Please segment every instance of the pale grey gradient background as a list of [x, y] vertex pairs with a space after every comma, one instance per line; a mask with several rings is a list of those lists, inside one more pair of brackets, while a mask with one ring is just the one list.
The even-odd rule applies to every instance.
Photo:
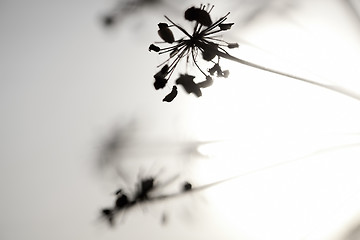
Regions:
[[[226, 63], [231, 73], [231, 77], [205, 91], [200, 100], [181, 92], [173, 104], [165, 104], [160, 101], [166, 92], [156, 92], [152, 86], [152, 77], [163, 58], [147, 51], [148, 45], [157, 40], [157, 23], [163, 20], [164, 13], [181, 22], [183, 10], [199, 1], [166, 1], [166, 7], [158, 6], [143, 8], [126, 18], [112, 29], [103, 29], [99, 19], [114, 5], [114, 1], [86, 0], [47, 1], [41, 0], [0, 0], [0, 239], [8, 240], [77, 239], [263, 239], [357, 239], [345, 237], [348, 230], [359, 222], [360, 215], [359, 142], [360, 103], [353, 99], [293, 80], [230, 63]], [[214, 16], [218, 17], [231, 10], [230, 21], [237, 23], [226, 38], [241, 43], [240, 49], [232, 54], [266, 65], [326, 81], [331, 80], [360, 93], [360, 23], [357, 15], [342, 0], [266, 1], [215, 1]], [[119, 160], [126, 160], [123, 171], [134, 180], [142, 167], [153, 173], [164, 167], [171, 174], [181, 173], [183, 179], [189, 178], [199, 185], [274, 164], [312, 155], [301, 160], [247, 176], [201, 193], [170, 201], [138, 208], [122, 216], [115, 229], [109, 229], [98, 217], [98, 211], [112, 203], [112, 192], [124, 181], [110, 170], [99, 169], [97, 159], [104, 140], [116, 129], [133, 124], [132, 144], [126, 147]], [[211, 157], [203, 158], [182, 151], [180, 142], [209, 141], [226, 138], [225, 144], [205, 145], [198, 151]], [[165, 227], [159, 223], [163, 211], [169, 215], [169, 222]], [[347, 148], [329, 148], [348, 144]]]

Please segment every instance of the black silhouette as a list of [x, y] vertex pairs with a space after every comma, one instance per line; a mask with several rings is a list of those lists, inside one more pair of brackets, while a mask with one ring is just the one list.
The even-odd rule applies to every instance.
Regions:
[[192, 188], [192, 184], [188, 182], [185, 182], [183, 186], [183, 191], [190, 191]]
[[169, 43], [173, 43], [175, 41], [174, 36], [167, 23], [160, 23], [158, 24], [159, 28], [158, 33], [161, 38], [166, 42]]
[[166, 97], [162, 100], [166, 102], [170, 102], [177, 96], [178, 90], [177, 92], [177, 87], [175, 86], [173, 86], [172, 90], [168, 95], [164, 96]]
[[198, 83], [198, 85], [197, 83], [198, 87], [202, 88], [206, 88], [212, 85], [213, 84], [213, 80], [211, 76], [206, 76], [206, 80]]
[[200, 87], [192, 80], [196, 77], [186, 74], [181, 74], [179, 78], [177, 79], [175, 83], [183, 86], [183, 87], [187, 93], [193, 93], [198, 97], [202, 96], [202, 91], [201, 93]]
[[[223, 58], [261, 70], [284, 76], [334, 91], [356, 99], [360, 101], [360, 95], [348, 89], [332, 83], [322, 83], [322, 82], [298, 76], [270, 68], [230, 55], [225, 49], [225, 47], [231, 49], [240, 46], [236, 43], [229, 43], [215, 36], [214, 34], [231, 29], [232, 23], [224, 23], [227, 19], [229, 13], [209, 25], [210, 21], [206, 17], [211, 13], [212, 7], [208, 10], [205, 10], [205, 5], [201, 5], [200, 8], [193, 7], [186, 10], [185, 19], [196, 22], [194, 28], [193, 33], [191, 34], [179, 25], [175, 23], [165, 15], [165, 17], [171, 24], [165, 28], [175, 27], [185, 35], [183, 37], [170, 43], [170, 38], [165, 40], [165, 43], [176, 44], [169, 47], [161, 48], [158, 52], [158, 54], [170, 53], [169, 57], [162, 65], [168, 63], [169, 69], [160, 79], [156, 79], [157, 83], [156, 89], [163, 88], [169, 80], [177, 65], [185, 57], [188, 64], [191, 57], [192, 62], [203, 75], [208, 76], [208, 74], [198, 65], [197, 60], [198, 53], [201, 52], [204, 60], [215, 63], [212, 61], [216, 56], [218, 59], [217, 64], [219, 64], [220, 59]], [[188, 93], [193, 93], [198, 97], [202, 95], [200, 90], [191, 83], [187, 81], [185, 85], [189, 83], [191, 87], [182, 85]], [[229, 74], [229, 70], [218, 72], [219, 77], [227, 77]], [[159, 49], [150, 45], [152, 49]]]
[[157, 90], [166, 86], [168, 79], [167, 81], [166, 76], [168, 73], [168, 69], [169, 69], [168, 65], [164, 65], [162, 69], [157, 73], [154, 76], [155, 80], [154, 85], [155, 89]]
[[[172, 24], [162, 23], [158, 24], [159, 28], [158, 33], [161, 38], [165, 43], [172, 44], [173, 46], [161, 48], [153, 44], [149, 45], [149, 50], [157, 52], [160, 54], [169, 53], [169, 57], [164, 63], [167, 67], [167, 71], [161, 71], [154, 75], [155, 81], [154, 85], [156, 90], [164, 87], [167, 83], [179, 62], [184, 58], [186, 58], [187, 64], [191, 58], [193, 63], [206, 78], [206, 80], [199, 83], [194, 81], [195, 76], [187, 74], [180, 74], [180, 76], [175, 82], [175, 84], [182, 85], [187, 93], [192, 93], [198, 97], [202, 96], [201, 88], [209, 87], [213, 82], [211, 70], [208, 73], [199, 66], [196, 59], [200, 51], [205, 61], [212, 62], [215, 57], [219, 57], [217, 63], [219, 65], [220, 56], [219, 51], [226, 55], [225, 47], [231, 49], [239, 46], [237, 43], [230, 43], [218, 38], [214, 34], [231, 29], [232, 23], [224, 23], [227, 19], [228, 14], [214, 22], [211, 20], [210, 13], [213, 7], [205, 7], [205, 5], [201, 5], [200, 8], [192, 7], [186, 10], [184, 16], [186, 20], [193, 21], [196, 23], [192, 34], [187, 31], [183, 28], [176, 24], [166, 16], [164, 17]], [[184, 34], [185, 36], [182, 38], [175, 40], [172, 32], [169, 28], [174, 27]], [[222, 71], [218, 71], [218, 76], [225, 77], [228, 75], [228, 71]], [[171, 94], [171, 97], [176, 97], [176, 94]]]
[[198, 8], [192, 7], [186, 10], [184, 15], [185, 19], [191, 21], [195, 21], [202, 25], [207, 26], [211, 26], [212, 22], [212, 21], [209, 14], [211, 10], [211, 8], [208, 12], [202, 7]]

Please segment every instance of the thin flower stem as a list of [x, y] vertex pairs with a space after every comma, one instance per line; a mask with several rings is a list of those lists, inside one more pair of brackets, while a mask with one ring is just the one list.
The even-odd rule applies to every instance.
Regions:
[[218, 20], [210, 26], [201, 32], [201, 34], [206, 34], [210, 31], [218, 26], [218, 25], [227, 20], [227, 16], [231, 13], [229, 11], [226, 15]]
[[190, 38], [191, 38], [191, 35], [184, 29], [180, 26], [175, 23], [170, 19], [166, 16], [164, 16], [167, 20], [181, 31], [187, 36]]
[[208, 75], [201, 69], [197, 63], [196, 58], [194, 54], [194, 51], [191, 51], [193, 60], [194, 63], [201, 72], [206, 76]]
[[217, 50], [216, 54], [220, 57], [222, 57], [235, 62], [249, 66], [255, 68], [265, 71], [273, 73], [291, 78], [305, 82], [311, 84], [325, 88], [342, 94], [356, 99], [360, 101], [360, 95], [357, 93], [344, 88], [340, 86], [325, 84], [312, 80], [294, 75], [280, 71], [276, 70], [256, 64], [242, 59], [240, 59], [231, 55]]
[[[330, 151], [335, 151], [340, 149], [358, 147], [360, 146], [360, 143], [351, 143], [349, 144], [344, 144], [336, 146], [324, 148], [310, 153], [294, 159], [286, 161], [282, 161], [259, 168], [245, 172], [226, 178], [213, 182], [199, 186], [191, 188], [191, 190], [172, 193], [155, 196], [149, 198], [145, 200], [139, 201], [134, 200], [129, 202], [127, 206], [122, 210], [129, 209], [143, 202], [151, 203], [160, 201], [164, 200], [168, 200], [172, 199], [196, 192], [198, 192], [221, 184], [227, 182], [241, 178], [250, 175], [265, 171], [282, 166], [297, 162], [304, 160], [311, 159], [312, 156], [318, 155], [326, 153]], [[121, 210], [117, 210], [118, 212]]]

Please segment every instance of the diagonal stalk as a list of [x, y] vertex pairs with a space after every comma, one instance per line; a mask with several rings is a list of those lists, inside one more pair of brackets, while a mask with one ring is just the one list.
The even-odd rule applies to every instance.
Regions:
[[242, 64], [255, 68], [265, 71], [273, 73], [291, 78], [311, 84], [331, 90], [342, 94], [356, 99], [360, 101], [360, 97], [359, 93], [354, 92], [344, 88], [340, 86], [333, 85], [320, 83], [313, 80], [301, 77], [273, 69], [253, 63], [242, 59], [240, 59], [227, 53], [222, 52], [218, 50], [214, 50], [219, 57], [222, 57], [229, 60]]
[[327, 148], [320, 149], [294, 159], [286, 161], [281, 161], [273, 164], [267, 165], [257, 169], [252, 170], [223, 179], [210, 183], [195, 187], [190, 190], [167, 194], [162, 195], [154, 196], [145, 200], [137, 201], [139, 200], [133, 200], [128, 203], [123, 209], [115, 209], [118, 213], [122, 210], [129, 209], [134, 207], [138, 204], [145, 202], [145, 201], [149, 203], [152, 202], [156, 202], [164, 200], [168, 200], [196, 192], [202, 191], [216, 186], [231, 181], [250, 175], [266, 171], [275, 168], [283, 166], [297, 162], [305, 160], [309, 160], [313, 156], [319, 155], [330, 151], [334, 151], [343, 149], [348, 148], [359, 147], [360, 143], [352, 143], [348, 144], [344, 144]]

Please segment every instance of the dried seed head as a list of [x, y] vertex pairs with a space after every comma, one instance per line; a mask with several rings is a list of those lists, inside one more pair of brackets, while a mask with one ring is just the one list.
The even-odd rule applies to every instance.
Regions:
[[[187, 93], [192, 93], [198, 97], [202, 96], [201, 88], [205, 88], [211, 86], [213, 82], [212, 76], [216, 73], [216, 77], [227, 77], [230, 71], [222, 71], [219, 63], [221, 58], [228, 58], [229, 55], [224, 48], [235, 48], [239, 46], [237, 43], [229, 43], [221, 39], [213, 34], [231, 29], [233, 23], [224, 23], [227, 19], [228, 13], [213, 23], [210, 16], [211, 8], [206, 8], [204, 4], [199, 7], [191, 7], [186, 10], [184, 14], [185, 19], [191, 21], [195, 22], [193, 32], [189, 32], [166, 16], [165, 17], [171, 26], [166, 23], [159, 23], [158, 26], [159, 27], [158, 34], [165, 42], [171, 44], [171, 46], [160, 48], [153, 44], [149, 46], [149, 51], [154, 51], [160, 54], [169, 54], [169, 58], [162, 64], [168, 63], [159, 72], [154, 75], [155, 80], [154, 85], [155, 89], [164, 88], [180, 62], [186, 58], [186, 64], [189, 64], [189, 59], [206, 78], [206, 80], [198, 83], [194, 82], [194, 76], [187, 74], [182, 74], [176, 79], [175, 84], [182, 85]], [[198, 58], [200, 52], [205, 61], [211, 62], [215, 64], [212, 68], [208, 69], [209, 74], [204, 71], [198, 63]], [[171, 92], [164, 97], [163, 102], [170, 102], [177, 96], [177, 88], [173, 87]], [[170, 29], [171, 27], [175, 28], [185, 35], [180, 38], [175, 40], [172, 32]], [[214, 60], [217, 57], [216, 65]]]

